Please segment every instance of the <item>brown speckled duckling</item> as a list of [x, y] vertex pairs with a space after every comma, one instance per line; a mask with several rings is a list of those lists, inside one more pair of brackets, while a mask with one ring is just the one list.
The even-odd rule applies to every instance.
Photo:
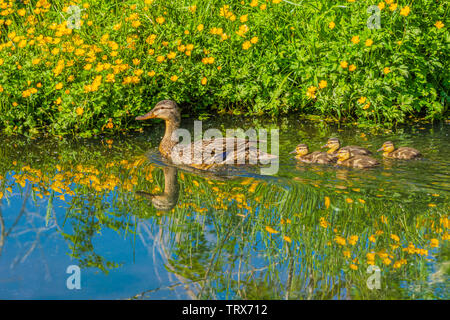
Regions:
[[350, 167], [363, 169], [366, 168], [371, 168], [376, 166], [380, 163], [375, 159], [371, 157], [363, 155], [354, 155], [348, 150], [341, 150], [343, 149], [339, 150], [337, 155], [338, 159], [337, 163], [338, 165]]
[[381, 148], [376, 151], [380, 152], [378, 151], [384, 151], [383, 153], [383, 157], [388, 158], [407, 160], [420, 158], [421, 156], [421, 152], [416, 149], [408, 147], [401, 147], [397, 149], [395, 147], [392, 141], [387, 141], [385, 142], [384, 142]]
[[334, 163], [336, 160], [333, 156], [325, 152], [313, 151], [315, 152], [309, 153], [308, 145], [304, 144], [299, 144], [294, 151], [291, 152], [291, 154], [296, 154], [296, 159], [306, 163], [316, 163], [323, 164]]
[[346, 150], [350, 151], [353, 155], [370, 155], [373, 153], [370, 151], [362, 147], [352, 145], [343, 147], [341, 149], [341, 144], [339, 139], [337, 138], [329, 138], [327, 142], [322, 148], [326, 147], [330, 149], [326, 152], [337, 158], [337, 154], [339, 150]]

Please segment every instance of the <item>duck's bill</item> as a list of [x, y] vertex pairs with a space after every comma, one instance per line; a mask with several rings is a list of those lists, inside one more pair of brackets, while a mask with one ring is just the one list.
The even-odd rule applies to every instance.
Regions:
[[324, 148], [328, 147], [328, 144], [326, 144], [322, 146], [319, 148]]
[[379, 149], [378, 148], [377, 152], [383, 151], [383, 147]]
[[138, 120], [145, 120], [153, 118], [157, 117], [156, 116], [153, 112], [154, 111], [150, 111], [150, 112], [144, 115], [136, 117], [135, 119]]
[[294, 151], [289, 152], [289, 154], [296, 154], [296, 150], [292, 150]]

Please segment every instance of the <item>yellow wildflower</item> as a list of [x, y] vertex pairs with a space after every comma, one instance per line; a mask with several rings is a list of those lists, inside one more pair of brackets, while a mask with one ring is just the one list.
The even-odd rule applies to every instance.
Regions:
[[242, 47], [244, 50], [248, 50], [251, 46], [251, 42], [249, 41], [245, 41], [242, 46]]
[[344, 238], [340, 236], [336, 236], [334, 239], [334, 241], [340, 245], [344, 246], [345, 244], [346, 246], [346, 242], [345, 238]]
[[439, 245], [439, 240], [437, 239], [431, 239], [430, 242], [430, 247], [438, 247]]
[[391, 4], [389, 8], [391, 11], [395, 11], [397, 9], [398, 5], [397, 3], [392, 3], [394, 4]]
[[403, 7], [400, 11], [400, 15], [405, 16], [405, 17], [409, 15], [410, 11], [410, 7], [408, 6]]
[[356, 235], [352, 235], [354, 236], [350, 236], [348, 240], [348, 242], [350, 245], [354, 245], [356, 244], [358, 240], [358, 236]]
[[272, 234], [276, 234], [280, 232], [276, 230], [269, 226], [266, 226], [265, 228], [267, 232], [271, 233]]
[[326, 209], [328, 209], [330, 205], [330, 198], [327, 196], [326, 195], [324, 199], [325, 201], [325, 205]]
[[444, 27], [445, 26], [443, 22], [442, 21], [438, 21], [435, 23], [435, 27], [438, 29], [440, 29]]
[[306, 95], [309, 99], [313, 99], [316, 98], [315, 91], [316, 93], [317, 87], [313, 86], [312, 86], [307, 89], [307, 91]]
[[360, 97], [362, 98], [358, 99], [358, 103], [361, 104], [365, 103], [365, 102], [367, 98], [365, 97]]

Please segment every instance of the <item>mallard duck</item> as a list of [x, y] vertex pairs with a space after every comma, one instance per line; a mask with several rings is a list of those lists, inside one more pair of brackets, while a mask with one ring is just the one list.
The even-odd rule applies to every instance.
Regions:
[[303, 162], [309, 163], [313, 163], [326, 164], [335, 162], [335, 158], [331, 155], [325, 152], [313, 151], [315, 152], [309, 153], [308, 145], [304, 144], [300, 144], [295, 148], [296, 149], [290, 153], [292, 154], [296, 154], [295, 158]]
[[387, 158], [401, 159], [406, 160], [415, 159], [421, 157], [421, 152], [416, 149], [408, 147], [401, 147], [397, 149], [395, 147], [392, 141], [387, 141], [385, 142], [384, 142], [381, 148], [377, 150], [378, 152], [383, 151], [383, 156]]
[[379, 165], [379, 162], [375, 159], [371, 157], [363, 155], [354, 155], [348, 150], [339, 149], [337, 156], [338, 158], [337, 164], [343, 166], [351, 167], [356, 168], [370, 168]]
[[[247, 139], [235, 138], [219, 138], [199, 140], [189, 144], [179, 144], [176, 131], [180, 127], [181, 117], [180, 111], [176, 103], [171, 100], [164, 100], [157, 103], [153, 109], [148, 113], [144, 115], [136, 117], [136, 120], [144, 120], [154, 118], [164, 119], [166, 127], [164, 136], [159, 145], [159, 150], [163, 157], [178, 165], [191, 167], [202, 170], [214, 170], [222, 168], [228, 165], [250, 164], [267, 163], [278, 158], [278, 157], [262, 151], [257, 148], [257, 141]], [[172, 139], [173, 135], [176, 139]]]
[[320, 148], [324, 148], [326, 147], [330, 149], [326, 152], [337, 158], [337, 154], [339, 150], [346, 150], [350, 151], [353, 155], [370, 155], [373, 153], [372, 152], [362, 147], [352, 145], [343, 147], [341, 149], [341, 144], [339, 139], [337, 138], [330, 138], [325, 145], [324, 145]]

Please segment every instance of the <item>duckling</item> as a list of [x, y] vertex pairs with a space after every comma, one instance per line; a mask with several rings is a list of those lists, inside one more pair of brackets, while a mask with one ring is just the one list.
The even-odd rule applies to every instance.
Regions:
[[325, 145], [324, 144], [321, 148], [327, 147], [330, 149], [326, 152], [330, 154], [337, 159], [337, 155], [338, 151], [342, 150], [346, 150], [350, 151], [353, 155], [372, 155], [372, 152], [362, 147], [352, 145], [343, 147], [341, 149], [341, 144], [339, 139], [337, 138], [330, 138]]
[[360, 168], [361, 169], [374, 167], [380, 164], [379, 163], [376, 159], [375, 159], [371, 157], [363, 155], [354, 155], [348, 150], [339, 149], [337, 156], [338, 158], [337, 164], [339, 165], [356, 168]]
[[385, 141], [387, 142], [384, 142], [381, 148], [377, 150], [378, 152], [383, 151], [383, 156], [387, 158], [390, 158], [406, 160], [415, 159], [421, 157], [421, 152], [416, 149], [408, 147], [401, 147], [397, 149], [395, 149], [393, 142], [389, 141]]
[[308, 146], [305, 144], [299, 144], [294, 151], [290, 152], [292, 154], [296, 154], [295, 158], [303, 162], [308, 163], [313, 163], [326, 164], [335, 162], [336, 160], [333, 156], [325, 152], [321, 152], [317, 151], [310, 153], [309, 152]]

